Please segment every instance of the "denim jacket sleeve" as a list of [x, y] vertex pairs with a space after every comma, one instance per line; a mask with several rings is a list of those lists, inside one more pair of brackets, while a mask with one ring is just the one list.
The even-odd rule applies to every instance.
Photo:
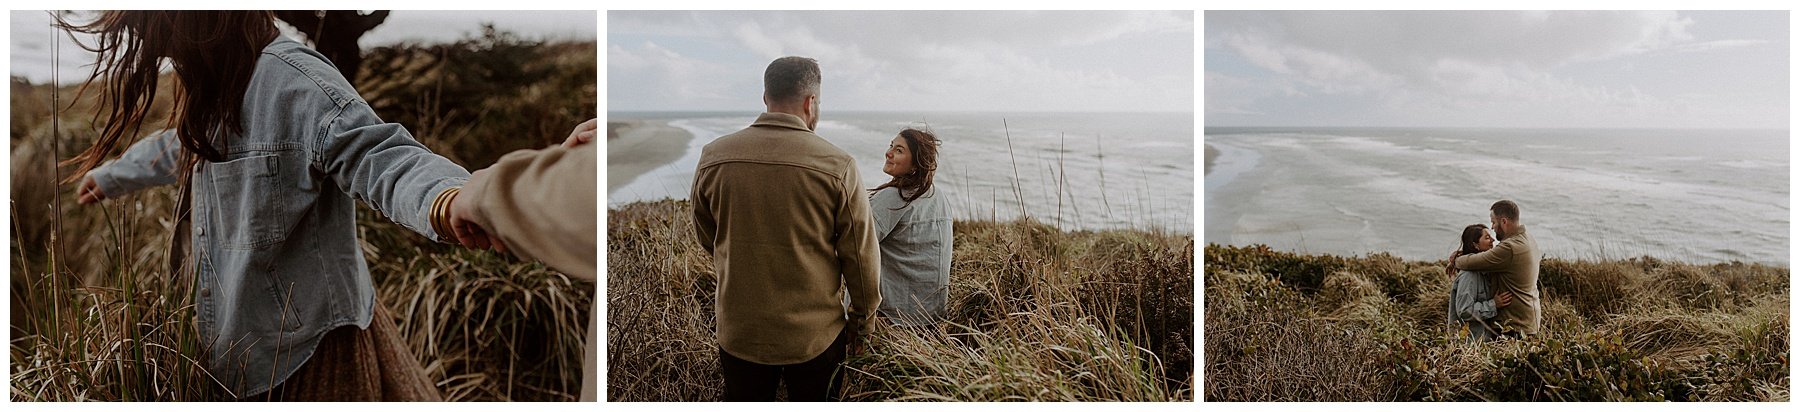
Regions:
[[164, 129], [147, 136], [130, 146], [120, 158], [100, 166], [89, 172], [102, 194], [108, 197], [118, 197], [148, 188], [176, 183], [177, 164], [183, 149], [177, 141], [174, 129]]
[[1454, 299], [1458, 318], [1465, 321], [1473, 321], [1490, 319], [1497, 315], [1497, 309], [1491, 293], [1480, 275], [1472, 272], [1464, 271], [1458, 278]]
[[874, 216], [875, 231], [877, 240], [885, 240], [898, 224], [903, 214], [907, 212], [905, 209], [907, 205], [901, 197], [901, 190], [896, 187], [889, 187], [876, 192], [871, 196], [870, 203], [871, 212]]
[[415, 140], [407, 130], [399, 124], [383, 122], [365, 102], [354, 100], [338, 106], [316, 142], [318, 150], [314, 151], [314, 164], [341, 188], [391, 220], [436, 241], [448, 242], [447, 234], [437, 234], [431, 229], [429, 211], [433, 199], [443, 190], [464, 185], [470, 174], [466, 169], [433, 152]]

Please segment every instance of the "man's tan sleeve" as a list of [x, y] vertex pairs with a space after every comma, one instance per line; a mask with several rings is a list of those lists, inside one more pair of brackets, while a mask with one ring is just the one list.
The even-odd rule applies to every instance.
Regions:
[[597, 245], [596, 184], [597, 180], [596, 145], [589, 144], [572, 149], [559, 147], [510, 153], [468, 182], [460, 195], [475, 203], [473, 221], [501, 239], [510, 251], [524, 258], [539, 260], [551, 267], [575, 277], [594, 281], [597, 273]]
[[1456, 268], [1473, 271], [1491, 271], [1506, 268], [1514, 253], [1515, 242], [1501, 242], [1488, 251], [1457, 257], [1455, 264]]
[[859, 174], [852, 160], [842, 186], [840, 209], [835, 223], [837, 235], [836, 244], [843, 279], [850, 297], [847, 327], [858, 336], [865, 336], [873, 331], [875, 312], [880, 303], [879, 253], [867, 196], [862, 188]]
[[[597, 273], [596, 185], [597, 181], [596, 145], [588, 144], [572, 149], [559, 147], [510, 153], [468, 181], [461, 193], [476, 205], [471, 220], [502, 240], [513, 253], [525, 258], [538, 260], [573, 277], [595, 280]], [[597, 394], [597, 371], [595, 359], [598, 316], [590, 311], [590, 327], [584, 345], [581, 401], [595, 401]]]
[[714, 254], [716, 245], [717, 223], [715, 219], [705, 190], [712, 186], [710, 170], [703, 165], [696, 170], [694, 181], [691, 185], [689, 201], [694, 234], [697, 242], [710, 257]]

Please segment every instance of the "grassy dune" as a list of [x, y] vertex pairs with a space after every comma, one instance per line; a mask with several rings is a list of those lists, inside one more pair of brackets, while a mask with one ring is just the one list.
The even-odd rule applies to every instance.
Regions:
[[[200, 349], [194, 329], [191, 280], [172, 276], [165, 268], [175, 188], [156, 188], [93, 206], [75, 206], [72, 185], [58, 186], [55, 162], [84, 150], [97, 133], [91, 99], [74, 101], [75, 87], [55, 88], [12, 80], [12, 269], [10, 305], [11, 396], [13, 401], [123, 400], [215, 401], [228, 398], [199, 365]], [[401, 335], [448, 400], [574, 400], [579, 393], [581, 352], [596, 287], [535, 263], [433, 243], [363, 207], [359, 212], [360, 241], [382, 303], [393, 313]], [[405, 124], [421, 142], [472, 170], [483, 167], [508, 150], [541, 147], [560, 141], [576, 123], [595, 116], [595, 43], [540, 43], [490, 31], [482, 36], [447, 44], [391, 46], [368, 50], [359, 89], [384, 120]], [[164, 95], [144, 131], [155, 130], [168, 116], [170, 76], [163, 78]], [[53, 91], [67, 108], [50, 110]]]
[[[921, 400], [1168, 401], [1193, 399], [1193, 243], [1191, 235], [1141, 231], [1065, 232], [1031, 221], [1000, 222], [957, 221], [947, 323], [931, 328], [878, 327], [866, 356], [849, 359], [849, 400]], [[608, 396], [610, 401], [708, 401], [720, 399], [722, 382], [713, 332], [713, 309], [716, 281], [711, 260], [692, 237], [691, 210], [685, 200], [629, 204], [608, 212]]]
[[1789, 269], [1741, 263], [1702, 265], [1666, 261], [1648, 257], [1601, 261], [1545, 259], [1540, 275], [1543, 310], [1542, 337], [1526, 340], [1472, 345], [1448, 334], [1444, 322], [1449, 280], [1438, 262], [1406, 261], [1386, 254], [1358, 257], [1295, 254], [1266, 248], [1208, 245], [1205, 249], [1205, 400], [1214, 401], [1578, 400], [1583, 401], [1661, 400], [1736, 401], [1785, 401], [1789, 399]]

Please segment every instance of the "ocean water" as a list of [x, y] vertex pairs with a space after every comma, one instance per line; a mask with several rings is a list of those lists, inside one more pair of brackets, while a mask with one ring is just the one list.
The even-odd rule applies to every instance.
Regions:
[[[904, 127], [923, 127], [933, 131], [943, 140], [935, 186], [949, 197], [955, 218], [1009, 220], [1023, 213], [1066, 229], [1155, 228], [1186, 233], [1193, 231], [1195, 129], [1192, 113], [908, 113], [827, 111], [818, 126], [819, 134], [855, 157], [865, 187], [874, 187], [890, 179], [880, 171], [888, 142]], [[607, 195], [609, 205], [667, 198], [683, 199], [689, 194], [701, 147], [719, 137], [748, 127], [758, 113], [609, 113], [609, 118], [637, 118], [663, 120], [695, 135], [684, 157], [637, 178]]]
[[1786, 130], [1640, 130], [1207, 128], [1204, 141], [1221, 152], [1204, 182], [1205, 242], [1236, 245], [1265, 244], [1284, 250], [1353, 255], [1384, 251], [1409, 259], [1444, 259], [1456, 246], [1463, 226], [1489, 222], [1488, 207], [1498, 199], [1511, 199], [1521, 205], [1521, 220], [1549, 258], [1623, 258], [1643, 255], [1701, 263], [1735, 261], [1789, 264], [1789, 144]]

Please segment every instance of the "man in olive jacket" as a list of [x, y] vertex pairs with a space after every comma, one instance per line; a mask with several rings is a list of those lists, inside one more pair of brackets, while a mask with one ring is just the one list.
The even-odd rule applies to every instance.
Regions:
[[1527, 234], [1525, 226], [1520, 223], [1520, 212], [1517, 204], [1509, 200], [1501, 200], [1491, 205], [1491, 222], [1500, 242], [1488, 251], [1460, 257], [1460, 251], [1451, 255], [1450, 263], [1454, 268], [1488, 273], [1494, 290], [1500, 293], [1510, 293], [1514, 298], [1511, 303], [1501, 307], [1494, 321], [1499, 325], [1501, 337], [1519, 338], [1537, 334], [1541, 323], [1541, 308], [1538, 282], [1541, 254], [1534, 239]]
[[800, 57], [782, 57], [766, 68], [764, 101], [767, 108], [748, 128], [719, 138], [703, 147], [691, 194], [696, 235], [701, 246], [712, 255], [717, 276], [716, 329], [727, 401], [773, 401], [779, 382], [787, 381], [789, 400], [836, 400], [843, 380], [838, 366], [849, 352], [859, 352], [879, 303], [879, 256], [867, 199], [852, 156], [813, 133], [819, 117], [819, 70], [816, 60]]

